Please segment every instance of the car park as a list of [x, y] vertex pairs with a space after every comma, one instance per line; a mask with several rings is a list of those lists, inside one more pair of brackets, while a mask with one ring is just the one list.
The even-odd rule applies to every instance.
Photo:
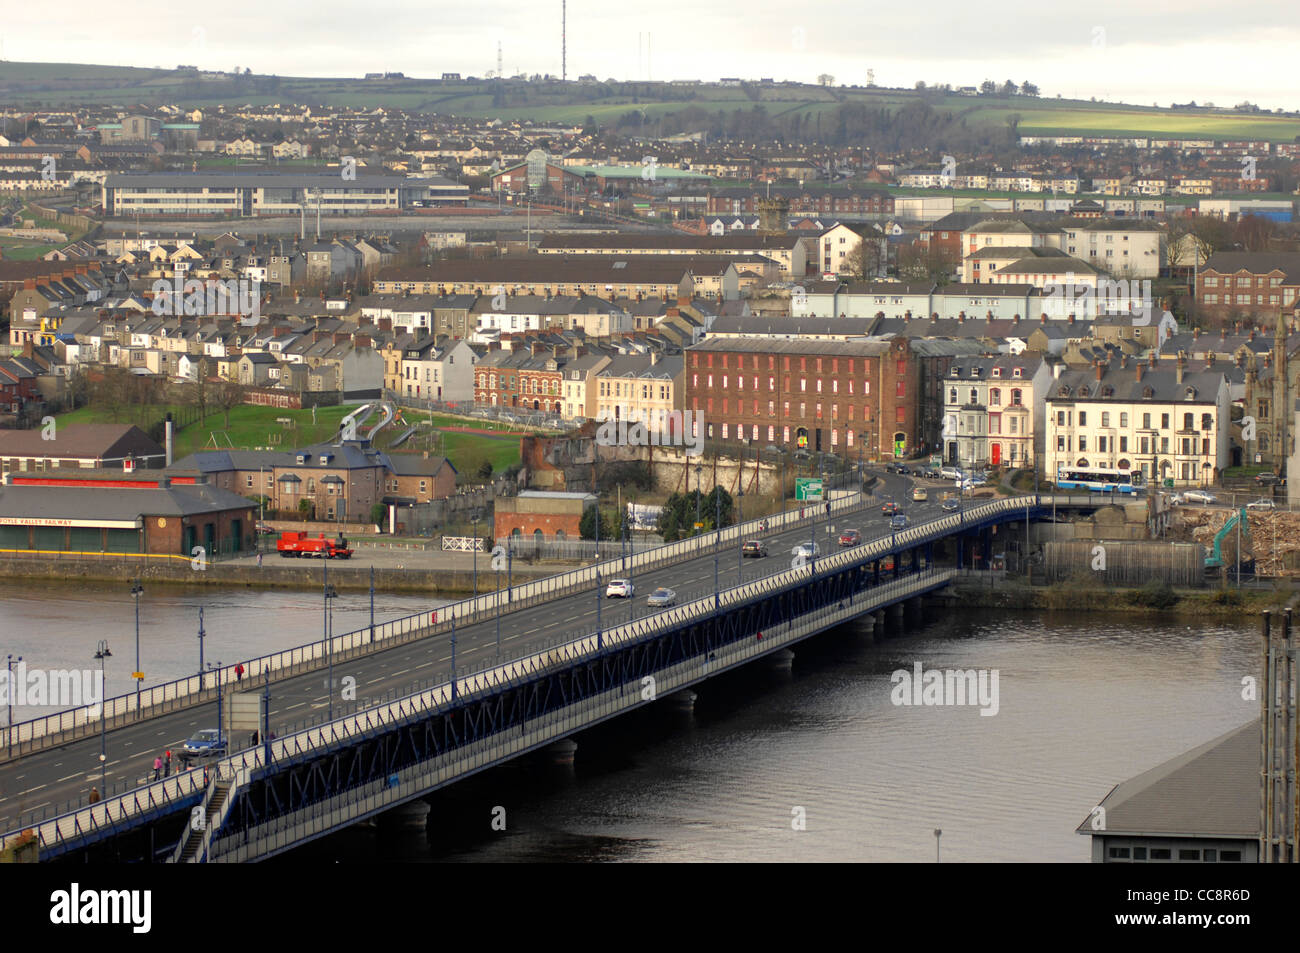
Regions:
[[766, 543], [761, 540], [745, 540], [742, 545], [742, 556], [759, 558], [768, 556], [768, 549]]
[[676, 592], [671, 589], [663, 587], [658, 587], [647, 599], [647, 606], [653, 608], [661, 608], [676, 605]]
[[606, 598], [616, 597], [625, 598], [630, 598], [634, 595], [635, 589], [633, 584], [630, 580], [624, 579], [613, 579], [607, 584], [606, 594]]
[[1261, 498], [1247, 504], [1246, 507], [1249, 510], [1262, 510], [1271, 511], [1276, 509], [1276, 503], [1271, 499], [1265, 498]]
[[860, 531], [856, 529], [848, 529], [839, 535], [839, 545], [843, 547], [850, 547], [860, 545], [862, 541], [862, 537]]
[[204, 760], [214, 757], [223, 756], [226, 752], [226, 740], [220, 736], [219, 729], [204, 729], [197, 732], [183, 743], [179, 750], [180, 760], [187, 762], [195, 760]]

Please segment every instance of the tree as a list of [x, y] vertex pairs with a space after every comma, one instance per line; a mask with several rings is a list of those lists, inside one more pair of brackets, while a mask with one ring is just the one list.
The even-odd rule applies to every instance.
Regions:
[[818, 84], [824, 86], [834, 86], [834, 75], [822, 73], [818, 77]]
[[1000, 92], [1005, 96], [1012, 96], [1016, 95], [1018, 88], [1014, 82], [1008, 79], [1003, 85]]
[[478, 477], [486, 481], [491, 478], [494, 468], [490, 460], [484, 457], [476, 468], [475, 473]]
[[245, 396], [245, 389], [234, 377], [233, 371], [230, 377], [220, 382], [215, 389], [214, 399], [216, 404], [224, 413], [224, 425], [227, 430], [230, 426], [230, 413], [233, 408], [242, 404]]
[[314, 512], [315, 504], [313, 500], [305, 497], [299, 500], [298, 509], [300, 515], [304, 521], [309, 520]]
[[586, 507], [580, 520], [579, 531], [581, 538], [585, 540], [596, 540], [596, 534], [597, 515], [599, 509], [599, 527], [601, 540], [609, 540], [621, 538], [621, 523], [616, 509], [612, 507], [602, 508], [594, 505]]
[[1021, 84], [1021, 94], [1027, 96], [1036, 97], [1040, 95], [1039, 87], [1028, 81]]
[[875, 230], [871, 228], [847, 257], [845, 262], [854, 276], [869, 280], [884, 275], [888, 259], [887, 243], [883, 238], [876, 235]]
[[1202, 265], [1217, 251], [1228, 246], [1231, 241], [1231, 227], [1221, 219], [1212, 215], [1198, 215], [1193, 221], [1190, 231], [1190, 235], [1196, 255], [1198, 267]]
[[995, 82], [990, 80], [986, 80], [981, 83], [980, 90], [980, 95], [995, 95], [997, 91], [997, 86]]

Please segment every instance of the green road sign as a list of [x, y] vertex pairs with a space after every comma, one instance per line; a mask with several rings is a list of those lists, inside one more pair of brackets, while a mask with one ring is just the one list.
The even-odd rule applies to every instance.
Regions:
[[816, 478], [796, 478], [796, 501], [819, 501], [823, 499], [823, 480]]

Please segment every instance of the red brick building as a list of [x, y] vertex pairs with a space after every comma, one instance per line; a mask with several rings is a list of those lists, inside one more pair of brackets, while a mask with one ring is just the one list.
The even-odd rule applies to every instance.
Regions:
[[757, 189], [740, 187], [714, 190], [708, 194], [706, 214], [721, 214], [758, 213], [760, 203], [770, 198], [785, 198], [789, 203], [789, 214], [829, 215], [834, 214], [869, 214], [890, 215], [894, 214], [894, 198], [884, 189], [857, 190], [780, 187]]
[[580, 523], [584, 511], [597, 503], [595, 494], [554, 491], [524, 490], [514, 497], [498, 497], [494, 504], [494, 537], [498, 540], [509, 538], [548, 538], [580, 540]]
[[1289, 253], [1216, 252], [1198, 271], [1196, 292], [1197, 302], [1204, 310], [1221, 317], [1263, 317], [1275, 319], [1279, 313], [1292, 314], [1300, 303], [1300, 254]]
[[904, 337], [888, 341], [842, 341], [711, 338], [686, 350], [685, 409], [692, 411], [706, 439], [751, 441], [795, 450], [826, 451], [849, 456], [883, 457], [908, 456], [918, 450], [918, 413], [921, 388], [918, 362]]

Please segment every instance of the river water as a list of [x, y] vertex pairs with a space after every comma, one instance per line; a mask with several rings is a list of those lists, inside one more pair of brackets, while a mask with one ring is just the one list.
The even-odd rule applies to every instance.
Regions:
[[[288, 859], [509, 861], [694, 860], [731, 861], [935, 861], [937, 827], [943, 861], [1087, 861], [1090, 844], [1074, 830], [1115, 784], [1258, 716], [1258, 702], [1242, 700], [1241, 679], [1258, 673], [1258, 629], [1254, 624], [1201, 626], [1123, 617], [963, 611], [935, 617], [903, 635], [873, 644], [850, 626], [798, 646], [792, 672], [782, 673], [759, 664], [701, 686], [693, 714], [658, 705], [579, 736], [574, 765], [561, 768], [542, 755], [502, 767], [434, 795], [427, 829], [385, 824], [356, 828], [304, 847]], [[322, 600], [313, 594], [246, 590], [155, 590], [141, 604], [142, 651], [151, 680], [189, 674], [197, 665], [197, 605], [205, 605], [206, 656], [229, 661], [319, 638]], [[85, 666], [99, 638], [111, 638], [110, 693], [127, 690], [134, 649], [134, 618], [130, 592], [82, 587], [35, 588], [0, 586], [0, 661], [10, 651], [49, 667]], [[912, 672], [917, 662], [925, 669], [975, 669], [998, 674], [997, 714], [981, 716], [979, 706], [894, 705], [894, 672]], [[336, 600], [335, 633], [368, 624], [368, 595], [344, 593]], [[435, 604], [418, 596], [376, 596], [377, 621]]]

